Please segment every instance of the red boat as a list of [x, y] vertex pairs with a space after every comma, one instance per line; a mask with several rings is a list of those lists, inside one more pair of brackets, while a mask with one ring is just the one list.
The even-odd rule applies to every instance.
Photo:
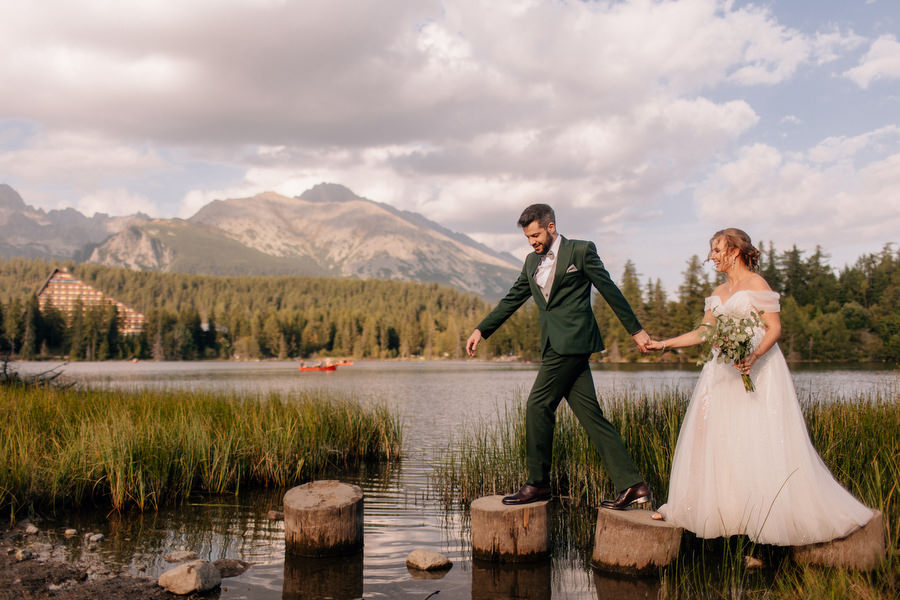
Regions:
[[326, 365], [302, 366], [298, 367], [298, 370], [302, 372], [311, 371], [336, 371], [338, 364], [324, 364]]

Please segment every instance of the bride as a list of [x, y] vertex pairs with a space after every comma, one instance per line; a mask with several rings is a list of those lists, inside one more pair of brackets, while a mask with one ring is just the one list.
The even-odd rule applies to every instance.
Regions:
[[[718, 232], [711, 238], [709, 258], [728, 279], [706, 299], [704, 323], [698, 329], [673, 338], [650, 343], [649, 349], [681, 348], [701, 343], [706, 325], [714, 323], [718, 314], [742, 319], [758, 313], [763, 324], [753, 331], [752, 352], [738, 364], [719, 363], [714, 358], [704, 365], [686, 413], [675, 449], [667, 503], [654, 515], [705, 538], [745, 534], [758, 543], [781, 545], [805, 545], [843, 537], [870, 521], [874, 512], [858, 501], [836, 481], [811, 444], [786, 362], [776, 342], [780, 336], [779, 297], [756, 272], [760, 252], [752, 246], [749, 236], [739, 229], [729, 228]], [[741, 375], [750, 374], [756, 391], [746, 392]]]

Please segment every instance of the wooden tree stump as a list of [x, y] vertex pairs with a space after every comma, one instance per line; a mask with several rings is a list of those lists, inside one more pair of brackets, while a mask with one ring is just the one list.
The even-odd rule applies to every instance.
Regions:
[[331, 480], [313, 481], [291, 489], [284, 495], [284, 513], [286, 553], [298, 556], [319, 557], [346, 555], [361, 551], [363, 547], [363, 493], [359, 487]]
[[886, 550], [883, 525], [883, 514], [877, 510], [869, 523], [845, 537], [827, 542], [802, 546], [794, 547], [792, 551], [793, 558], [797, 563], [833, 567], [847, 568], [863, 571], [868, 571], [876, 568], [886, 559]]
[[496, 495], [479, 498], [471, 504], [471, 518], [473, 553], [477, 559], [504, 562], [521, 562], [539, 559], [549, 555], [549, 501], [544, 501], [521, 505], [502, 505], [502, 496]]
[[593, 567], [602, 571], [635, 575], [649, 574], [655, 572], [658, 568], [669, 564], [678, 554], [683, 530], [665, 522], [653, 520], [651, 511], [638, 509], [619, 511], [599, 508], [592, 560]]

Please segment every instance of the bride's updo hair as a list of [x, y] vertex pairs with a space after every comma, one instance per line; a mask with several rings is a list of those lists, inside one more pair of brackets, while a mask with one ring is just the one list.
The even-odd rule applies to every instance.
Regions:
[[735, 228], [726, 228], [715, 233], [710, 240], [710, 246], [712, 247], [717, 239], [723, 239], [728, 250], [735, 248], [739, 249], [739, 256], [750, 271], [757, 271], [759, 264], [760, 251], [752, 245], [750, 236], [742, 230]]

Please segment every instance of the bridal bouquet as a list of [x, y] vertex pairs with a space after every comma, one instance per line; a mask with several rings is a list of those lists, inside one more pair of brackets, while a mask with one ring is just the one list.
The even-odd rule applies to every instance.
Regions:
[[[704, 341], [710, 345], [708, 352], [702, 362], [705, 362], [714, 358], [720, 363], [732, 362], [737, 363], [746, 358], [754, 350], [751, 346], [754, 335], [755, 329], [764, 325], [759, 313], [754, 312], [748, 317], [736, 318], [725, 315], [716, 315], [715, 323], [703, 323], [706, 328], [703, 334]], [[746, 392], [754, 391], [755, 388], [749, 374], [742, 374], [742, 378]]]

